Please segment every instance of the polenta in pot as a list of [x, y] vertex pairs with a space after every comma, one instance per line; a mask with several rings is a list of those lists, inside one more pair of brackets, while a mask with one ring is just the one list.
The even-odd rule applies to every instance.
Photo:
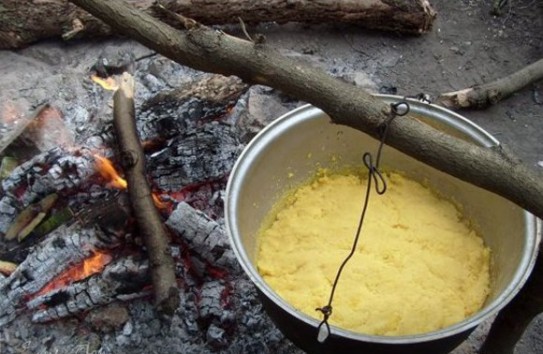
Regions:
[[[384, 195], [372, 195], [356, 252], [343, 271], [335, 294], [330, 324], [364, 334], [392, 336], [419, 334], [440, 329], [461, 321], [481, 309], [489, 292], [489, 273], [490, 251], [453, 203], [440, 197], [428, 188], [397, 173], [386, 173], [388, 188]], [[312, 181], [289, 193], [280, 200], [258, 236], [257, 268], [265, 280], [276, 292], [296, 309], [320, 320], [320, 314], [315, 309], [326, 304], [338, 267], [350, 251], [360, 215], [368, 178], [356, 173], [344, 174], [321, 171]]]

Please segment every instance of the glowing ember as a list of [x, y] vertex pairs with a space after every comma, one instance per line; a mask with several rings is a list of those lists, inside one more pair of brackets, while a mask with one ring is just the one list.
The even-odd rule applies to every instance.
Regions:
[[82, 280], [94, 274], [101, 272], [106, 265], [111, 262], [112, 256], [106, 253], [96, 252], [81, 263], [73, 267], [62, 273], [38, 292], [36, 296], [42, 295], [77, 281]]
[[110, 183], [112, 187], [120, 189], [127, 189], [127, 184], [126, 180], [119, 175], [115, 168], [110, 160], [97, 154], [93, 154], [96, 164], [96, 168], [100, 175]]
[[114, 91], [118, 89], [118, 84], [116, 80], [112, 77], [105, 78], [101, 78], [95, 75], [91, 75], [91, 80], [99, 85], [106, 90]]

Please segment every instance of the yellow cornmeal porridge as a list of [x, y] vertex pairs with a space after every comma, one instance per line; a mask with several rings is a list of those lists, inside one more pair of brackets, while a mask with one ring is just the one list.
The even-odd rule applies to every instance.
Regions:
[[[439, 329], [460, 321], [480, 309], [489, 292], [489, 249], [484, 246], [483, 241], [466, 223], [456, 207], [450, 202], [440, 198], [420, 184], [395, 173], [386, 174], [388, 189], [384, 195], [378, 195], [373, 191], [357, 250], [343, 271], [334, 299], [330, 324], [362, 333], [388, 336], [416, 334]], [[268, 284], [282, 297], [300, 311], [319, 319], [321, 314], [314, 309], [326, 305], [337, 269], [350, 250], [360, 214], [367, 180], [355, 175], [331, 175], [325, 173], [307, 185], [303, 186], [277, 204], [283, 206], [269, 227], [259, 234], [258, 269]]]

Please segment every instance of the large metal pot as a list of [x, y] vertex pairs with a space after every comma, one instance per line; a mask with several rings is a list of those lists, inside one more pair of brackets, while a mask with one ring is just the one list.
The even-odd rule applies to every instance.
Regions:
[[[425, 334], [395, 337], [366, 335], [334, 327], [331, 336], [322, 344], [317, 341], [318, 321], [298, 311], [283, 299], [262, 279], [256, 268], [257, 232], [267, 214], [278, 199], [286, 190], [308, 179], [317, 168], [335, 165], [339, 161], [345, 164], [361, 164], [362, 154], [366, 151], [374, 152], [377, 145], [376, 140], [354, 129], [330, 123], [329, 117], [319, 109], [306, 105], [279, 118], [264, 129], [252, 140], [240, 157], [231, 174], [226, 193], [226, 224], [233, 248], [242, 267], [257, 287], [266, 310], [281, 331], [299, 347], [310, 353], [448, 353], [461, 343], [477, 325], [495, 314], [509, 302], [524, 284], [534, 264], [539, 241], [539, 226], [538, 219], [507, 200], [438, 171], [391, 148], [385, 148], [382, 164], [392, 169], [403, 171], [415, 179], [426, 182], [441, 193], [452, 197], [463, 206], [465, 215], [477, 225], [491, 251], [491, 292], [483, 308], [472, 316], [452, 326]], [[498, 141], [478, 126], [459, 115], [440, 107], [410, 100], [411, 112], [438, 128], [486, 147], [498, 146]], [[389, 103], [402, 99], [395, 96], [379, 96]]]

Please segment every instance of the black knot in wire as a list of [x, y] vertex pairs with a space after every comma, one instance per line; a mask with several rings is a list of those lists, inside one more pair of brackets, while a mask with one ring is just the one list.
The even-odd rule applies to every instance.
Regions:
[[371, 153], [367, 152], [363, 156], [363, 160], [364, 164], [368, 170], [369, 174], [369, 178], [372, 178], [375, 184], [375, 190], [377, 194], [381, 195], [385, 193], [387, 189], [387, 185], [385, 179], [381, 173], [378, 169], [377, 165], [374, 165], [373, 160]]

